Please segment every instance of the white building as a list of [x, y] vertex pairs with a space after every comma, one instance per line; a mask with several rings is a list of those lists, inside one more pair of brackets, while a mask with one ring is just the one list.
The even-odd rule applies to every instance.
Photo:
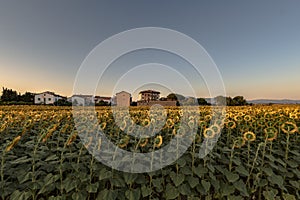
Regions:
[[53, 104], [59, 100], [62, 99], [66, 99], [66, 97], [61, 96], [54, 93], [55, 92], [46, 91], [46, 92], [35, 94], [34, 99], [34, 103], [37, 104], [47, 104], [45, 105]]
[[94, 103], [94, 99], [93, 95], [73, 95], [73, 96], [68, 98], [68, 101], [72, 103], [73, 105], [78, 106], [82, 106], [93, 105]]
[[127, 92], [123, 91], [122, 91], [118, 93], [116, 93], [115, 101], [117, 102], [115, 102], [117, 106], [126, 107], [124, 106], [129, 107], [131, 103], [131, 94]]

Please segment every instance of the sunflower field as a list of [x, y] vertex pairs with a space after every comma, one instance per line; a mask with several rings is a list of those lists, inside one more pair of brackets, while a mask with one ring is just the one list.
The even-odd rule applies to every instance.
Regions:
[[[103, 151], [105, 146], [99, 137], [97, 141], [88, 136], [93, 132], [85, 133], [88, 139], [84, 142], [80, 139], [71, 107], [39, 106], [0, 106], [0, 199], [33, 199], [128, 199], [132, 200], [139, 199], [250, 199], [289, 200], [300, 199], [300, 105], [275, 105], [271, 106], [259, 106], [227, 107], [218, 120], [213, 120], [216, 114], [210, 106], [191, 107], [189, 112], [197, 113], [197, 117], [190, 117], [185, 120], [181, 107], [167, 107], [164, 114], [150, 112], [148, 107], [130, 107], [130, 116], [119, 117], [119, 122], [115, 120], [111, 107], [96, 107], [96, 119], [88, 116], [79, 123], [83, 124], [93, 120], [97, 121], [97, 129], [102, 130], [109, 140], [118, 147], [127, 151], [143, 153], [154, 151], [164, 147], [174, 138], [179, 138], [192, 131], [195, 124], [197, 128], [194, 136], [190, 138], [191, 144], [185, 153], [171, 164], [153, 172], [137, 173], [129, 173], [116, 170], [104, 165], [92, 156], [87, 149], [91, 147], [95, 151]], [[137, 138], [126, 133], [131, 132], [133, 126], [132, 122], [150, 130], [156, 127], [152, 125], [158, 121], [162, 122], [161, 127], [153, 137], [143, 138]], [[204, 142], [217, 136], [218, 140], [210, 152], [202, 160], [198, 157], [201, 146]]]

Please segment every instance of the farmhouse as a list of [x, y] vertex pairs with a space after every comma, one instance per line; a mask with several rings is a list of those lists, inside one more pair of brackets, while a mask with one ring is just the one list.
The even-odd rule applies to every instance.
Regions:
[[139, 93], [139, 100], [137, 101], [137, 105], [140, 106], [151, 106], [157, 104], [161, 105], [162, 106], [176, 106], [176, 101], [165, 99], [167, 98], [161, 98], [160, 100], [160, 92], [152, 90], [144, 90]]
[[144, 101], [147, 102], [151, 101], [155, 101], [159, 100], [160, 94], [160, 92], [152, 90], [143, 90], [145, 91], [141, 91], [139, 94], [139, 97], [140, 101]]
[[94, 101], [94, 99], [93, 95], [84, 95], [78, 94], [80, 95], [73, 95], [70, 97], [68, 99], [69, 102], [72, 102], [73, 105], [78, 106], [82, 106], [93, 105]]
[[131, 95], [131, 94], [125, 91], [120, 91], [122, 92], [116, 93], [115, 102], [117, 106], [125, 107], [129, 107], [131, 103], [132, 100]]
[[37, 104], [46, 104], [44, 105], [54, 104], [56, 102], [61, 99], [61, 100], [65, 100], [68, 98], [55, 94], [54, 92], [46, 91], [47, 92], [43, 92], [41, 93], [35, 94], [34, 99], [34, 103]]

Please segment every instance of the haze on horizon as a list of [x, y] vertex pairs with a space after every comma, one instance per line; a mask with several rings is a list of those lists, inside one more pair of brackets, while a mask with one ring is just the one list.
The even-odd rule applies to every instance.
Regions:
[[[248, 99], [300, 99], [300, 89], [299, 85], [300, 63], [300, 1], [287, 0], [245, 1], [230, 0], [225, 2], [217, 1], [194, 2], [172, 1], [121, 1], [81, 1], [77, 0], [57, 1], [40, 1], [36, 0], [18, 1], [0, 1], [0, 87], [7, 87], [22, 93], [26, 91], [34, 92], [53, 91], [61, 95], [70, 96], [73, 90], [73, 84], [79, 67], [88, 54], [101, 42], [111, 36], [130, 29], [142, 27], [160, 27], [172, 29], [183, 33], [191, 37], [203, 46], [219, 68], [225, 85], [227, 96], [241, 95]], [[187, 74], [191, 74], [188, 80], [199, 81], [197, 87], [197, 97], [209, 97], [203, 80], [194, 80], [190, 68], [187, 63], [167, 53], [151, 50], [129, 53], [114, 62], [103, 80], [107, 86], [103, 85], [99, 95], [110, 96], [116, 83], [115, 75], [119, 73], [124, 66], [135, 66], [154, 62], [185, 70]], [[162, 86], [148, 85], [135, 85], [139, 82], [157, 74], [150, 72], [146, 74], [135, 75], [137, 82], [131, 81], [123, 81], [116, 90], [126, 90], [136, 94], [139, 89], [158, 89]], [[188, 96], [192, 96], [191, 91], [186, 88], [180, 78], [176, 79], [165, 72], [159, 75], [175, 88], [175, 92]], [[170, 91], [162, 89], [162, 97]]]

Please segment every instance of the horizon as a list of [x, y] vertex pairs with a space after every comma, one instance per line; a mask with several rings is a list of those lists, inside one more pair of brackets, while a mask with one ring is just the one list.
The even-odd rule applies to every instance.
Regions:
[[[11, 89], [19, 94], [26, 94], [24, 93], [27, 92], [29, 92], [33, 94], [37, 94], [45, 92], [52, 92], [58, 95], [69, 98], [73, 96], [80, 95], [98, 96], [103, 97], [108, 97], [112, 98], [117, 94], [111, 95], [113, 96], [98, 94], [79, 94], [63, 95], [54, 91], [46, 90], [38, 92], [31, 92], [31, 91], [19, 92], [19, 91], [12, 88], [3, 87], [1, 88]], [[300, 99], [291, 99], [285, 98], [275, 99], [263, 98], [247, 99], [247, 98], [243, 96], [247, 102], [248, 101], [255, 101], [262, 100], [279, 101], [286, 101], [284, 100], [293, 101], [300, 101]], [[218, 96], [222, 96], [223, 95], [218, 95], [214, 97], [209, 97], [199, 96], [195, 97], [187, 95], [181, 94], [176, 93], [176, 94], [181, 95], [187, 98], [191, 97], [194, 98], [203, 98], [207, 100], [208, 99], [212, 99]], [[138, 101], [138, 96], [133, 97], [133, 96], [130, 92], [133, 101]], [[163, 94], [165, 95], [160, 95], [160, 98], [166, 98], [168, 94]], [[225, 96], [228, 97], [233, 98], [237, 96], [241, 96], [243, 95], [237, 95], [235, 96]], [[150, 88], [149, 90], [151, 90]], [[124, 91], [126, 91], [125, 89]], [[119, 90], [118, 92], [120, 92]]]
[[[300, 28], [299, 24], [300, 14], [297, 9], [300, 5], [300, 1], [264, 1], [238, 2], [234, 1], [222, 2], [201, 2], [187, 3], [176, 1], [156, 2], [134, 1], [130, 4], [125, 2], [112, 1], [108, 2], [84, 2], [78, 1], [50, 2], [40, 2], [32, 0], [24, 2], [16, 2], [8, 1], [0, 2], [0, 44], [0, 86], [15, 90], [22, 93], [52, 91], [63, 96], [71, 96], [74, 90], [74, 84], [80, 67], [85, 59], [96, 46], [111, 36], [130, 29], [144, 27], [162, 27], [175, 30], [187, 35], [202, 45], [218, 68], [226, 90], [226, 95], [231, 97], [242, 96], [248, 101], [261, 99], [276, 100], [300, 100], [299, 76], [300, 70]], [[136, 50], [121, 56], [110, 65], [95, 92], [101, 96], [112, 96], [116, 91], [127, 90], [137, 99], [136, 91], [149, 87], [161, 90], [162, 96], [171, 93], [175, 93], [200, 98], [211, 98], [204, 79], [195, 75], [190, 64], [185, 60], [171, 53], [152, 49]], [[170, 72], [169, 68], [158, 67], [158, 63], [172, 67], [174, 71]], [[189, 88], [184, 85], [187, 80], [191, 83], [194, 88]], [[183, 71], [187, 73], [185, 79], [177, 75]], [[130, 67], [141, 67], [131, 72]], [[165, 82], [158, 82], [161, 78]], [[139, 71], [142, 66], [144, 70]], [[146, 83], [150, 81], [152, 85]]]

